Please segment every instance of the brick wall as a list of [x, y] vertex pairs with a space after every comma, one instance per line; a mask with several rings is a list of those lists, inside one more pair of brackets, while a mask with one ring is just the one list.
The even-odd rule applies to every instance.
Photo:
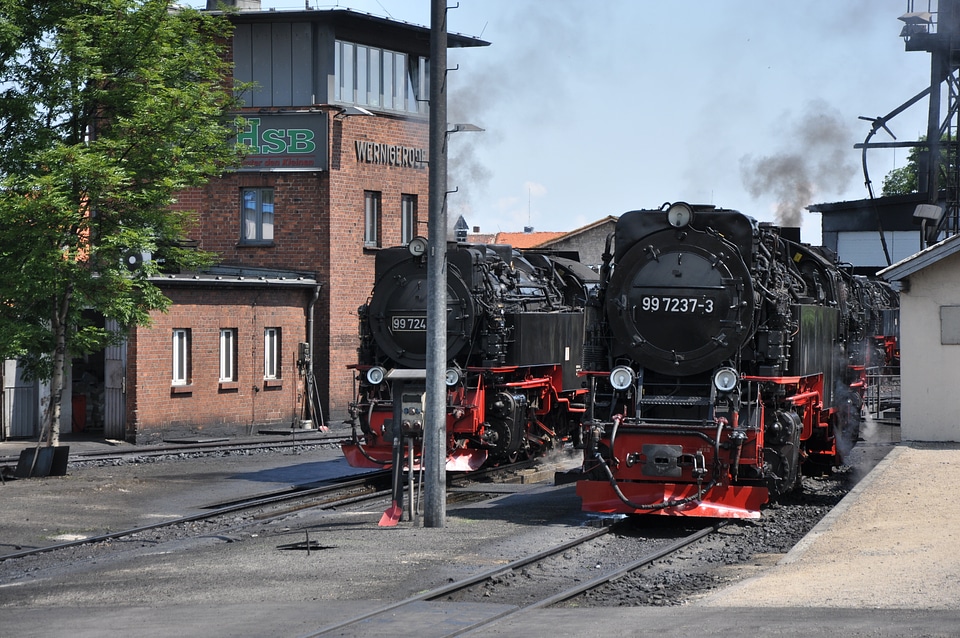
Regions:
[[364, 217], [364, 190], [379, 191], [382, 195], [381, 247], [397, 246], [401, 239], [401, 194], [412, 194], [418, 197], [418, 234], [427, 236], [428, 172], [427, 167], [393, 166], [358, 161], [355, 142], [385, 143], [424, 150], [428, 149], [428, 123], [424, 120], [415, 121], [386, 117], [353, 116], [333, 123], [331, 134], [330, 209], [330, 278], [327, 298], [330, 330], [328, 343], [329, 381], [329, 414], [340, 421], [346, 414], [347, 403], [353, 399], [353, 375], [347, 366], [356, 362], [359, 342], [357, 308], [366, 302], [374, 284], [374, 265], [376, 250], [363, 249]]
[[[356, 362], [358, 342], [357, 308], [365, 302], [373, 286], [375, 249], [364, 249], [364, 190], [382, 192], [381, 246], [396, 246], [401, 240], [401, 194], [417, 195], [418, 207], [418, 234], [427, 236], [428, 172], [426, 165], [417, 167], [358, 161], [356, 141], [422, 149], [425, 156], [428, 146], [428, 123], [425, 119], [385, 116], [337, 116], [338, 109], [328, 109], [329, 172], [231, 173], [202, 188], [181, 193], [176, 205], [178, 209], [199, 211], [199, 224], [194, 235], [202, 249], [219, 253], [223, 265], [281, 268], [314, 272], [322, 287], [315, 311], [315, 372], [322, 408], [327, 421], [335, 424], [346, 418], [348, 404], [353, 398], [353, 373], [346, 366]], [[246, 187], [272, 187], [274, 191], [274, 243], [269, 246], [240, 246], [240, 189]]]
[[[153, 313], [153, 326], [134, 329], [128, 343], [127, 396], [128, 438], [140, 444], [157, 442], [185, 436], [250, 436], [263, 427], [288, 427], [304, 418], [304, 377], [297, 368], [298, 344], [306, 339], [306, 309], [313, 294], [311, 289], [265, 285], [254, 288], [221, 284], [161, 287], [173, 303], [167, 313]], [[191, 367], [190, 384], [184, 387], [172, 386], [172, 330], [185, 327], [191, 331]], [[234, 383], [219, 383], [219, 332], [221, 328], [235, 328], [237, 332], [237, 377]], [[281, 329], [280, 380], [264, 380], [264, 327]]]

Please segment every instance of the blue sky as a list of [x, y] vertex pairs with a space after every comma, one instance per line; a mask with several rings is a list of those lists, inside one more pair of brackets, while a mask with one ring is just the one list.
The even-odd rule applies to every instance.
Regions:
[[[852, 146], [866, 138], [871, 124], [858, 118], [886, 115], [929, 85], [930, 54], [905, 51], [898, 17], [907, 11], [907, 0], [678, 0], [657, 3], [644, 0], [449, 0], [448, 31], [481, 37], [492, 46], [450, 51], [449, 121], [473, 123], [486, 131], [450, 136], [449, 213], [452, 221], [460, 215], [483, 232], [518, 231], [529, 225], [540, 231], [568, 231], [609, 215], [680, 200], [738, 209], [763, 221], [800, 221], [803, 241], [820, 242], [820, 216], [803, 211], [807, 204], [867, 198], [859, 151]], [[344, 8], [429, 26], [431, 0], [308, 0], [314, 9]], [[898, 140], [915, 140], [926, 132], [926, 98], [889, 122]], [[869, 151], [869, 175], [878, 196], [884, 174], [906, 162], [906, 149]], [[263, 9], [303, 9], [305, 0], [263, 0]], [[872, 141], [890, 141], [883, 132]], [[188, 3], [203, 8], [204, 0]]]

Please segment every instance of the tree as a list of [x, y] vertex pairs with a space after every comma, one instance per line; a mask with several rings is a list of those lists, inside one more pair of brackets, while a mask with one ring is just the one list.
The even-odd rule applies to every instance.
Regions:
[[919, 187], [918, 170], [918, 147], [912, 147], [908, 154], [907, 163], [903, 166], [893, 169], [884, 178], [882, 184], [882, 195], [887, 196], [908, 194], [917, 192]]
[[[919, 167], [921, 152], [926, 152], [923, 148], [914, 146], [910, 148], [907, 157], [907, 163], [903, 166], [892, 170], [884, 177], [882, 185], [882, 195], [887, 196], [911, 194], [919, 192]], [[957, 142], [946, 135], [941, 138], [940, 151], [941, 164], [940, 166], [941, 186], [946, 174], [955, 170], [955, 166], [950, 159], [952, 155], [948, 149], [955, 146]], [[925, 141], [927, 136], [922, 136], [919, 141]]]
[[[0, 270], [0, 356], [19, 359], [29, 374], [51, 383], [51, 397], [44, 413], [40, 440], [56, 446], [66, 368], [72, 359], [120, 341], [128, 326], [149, 324], [149, 311], [163, 309], [170, 303], [147, 278], [158, 271], [156, 260], [129, 271], [124, 256], [145, 251], [162, 254], [166, 267], [196, 268], [210, 262], [212, 256], [181, 246], [194, 215], [170, 211], [177, 190], [202, 184], [239, 161], [234, 113], [238, 103], [223, 79], [231, 77], [224, 55], [230, 27], [229, 20], [190, 9], [171, 9], [168, 0], [0, 0]], [[117, 322], [122, 330], [112, 333], [88, 319], [91, 310]]]

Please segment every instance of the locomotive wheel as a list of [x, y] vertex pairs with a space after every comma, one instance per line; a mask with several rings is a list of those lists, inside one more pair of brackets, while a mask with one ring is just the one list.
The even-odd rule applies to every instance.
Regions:
[[501, 420], [495, 420], [490, 422], [486, 425], [496, 434], [494, 452], [498, 456], [507, 456], [509, 450], [512, 442], [511, 429], [507, 423]]
[[764, 447], [764, 461], [769, 471], [768, 482], [768, 487], [772, 495], [780, 495], [788, 493], [801, 486], [800, 457], [800, 438], [802, 431], [802, 420], [796, 412], [788, 411], [777, 411], [775, 417], [779, 434]]
[[850, 390], [837, 393], [836, 402], [838, 406], [837, 411], [831, 418], [832, 429], [837, 442], [837, 447], [842, 461], [848, 451], [853, 448], [860, 439], [862, 405], [859, 396]]

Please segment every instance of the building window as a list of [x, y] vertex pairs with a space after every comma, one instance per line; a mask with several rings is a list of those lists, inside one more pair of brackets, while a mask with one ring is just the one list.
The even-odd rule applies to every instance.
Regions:
[[274, 194], [272, 188], [244, 188], [242, 192], [242, 220], [241, 243], [272, 243], [274, 236]]
[[401, 243], [405, 245], [409, 244], [410, 240], [417, 235], [417, 195], [403, 194], [401, 197]]
[[429, 62], [427, 58], [338, 40], [335, 47], [335, 101], [405, 112], [426, 113], [426, 103], [429, 93]]
[[364, 247], [380, 247], [380, 241], [381, 199], [381, 193], [374, 191], [364, 191], [364, 198], [365, 213], [364, 222]]
[[281, 379], [281, 328], [265, 328], [264, 333], [264, 379]]
[[237, 329], [220, 329], [220, 352], [219, 356], [220, 364], [219, 380], [221, 383], [236, 381], [237, 339]]
[[191, 356], [190, 329], [174, 329], [172, 336], [172, 384], [181, 386], [190, 384], [190, 360]]

